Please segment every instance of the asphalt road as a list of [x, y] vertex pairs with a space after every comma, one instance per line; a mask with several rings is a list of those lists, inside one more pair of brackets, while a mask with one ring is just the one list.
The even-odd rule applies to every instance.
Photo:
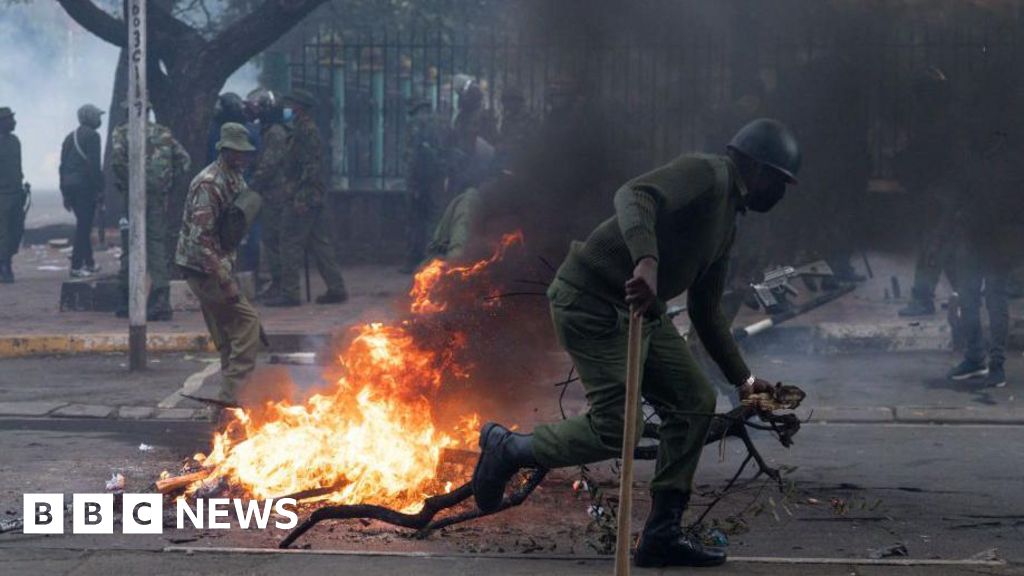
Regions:
[[[725, 498], [708, 517], [729, 531], [729, 552], [734, 558], [769, 557], [794, 562], [802, 558], [831, 558], [848, 564], [767, 564], [740, 560], [706, 574], [1024, 574], [1024, 426], [1000, 424], [970, 425], [807, 423], [789, 450], [764, 435], [755, 439], [770, 465], [790, 467], [786, 494], [757, 479]], [[572, 471], [555, 474], [522, 507], [419, 540], [381, 523], [328, 522], [311, 530], [291, 553], [255, 554], [254, 549], [273, 549], [285, 533], [278, 530], [178, 531], [169, 527], [162, 535], [54, 536], [0, 534], [0, 574], [279, 574], [283, 573], [450, 574], [610, 574], [611, 563], [596, 556], [587, 504], [571, 494]], [[145, 491], [162, 469], [173, 469], [184, 456], [207, 448], [211, 425], [197, 421], [44, 418], [0, 418], [0, 518], [20, 515], [24, 492], [102, 492], [104, 482], [115, 471], [126, 474], [129, 491]], [[976, 389], [940, 385], [937, 377], [952, 358], [944, 354], [895, 354], [876, 357], [763, 357], [752, 360], [759, 371], [813, 388], [811, 401], [893, 405], [933, 401], [940, 405], [1016, 403], [1014, 387], [980, 398]], [[3, 370], [2, 393], [28, 401], [37, 382], [39, 395], [61, 396], [60, 389], [99, 401], [120, 394], [131, 394], [132, 404], [160, 399], [201, 363], [177, 356], [141, 380], [119, 380], [115, 358], [24, 360], [17, 364], [18, 378]], [[692, 513], [698, 513], [735, 471], [745, 453], [739, 441], [706, 448]], [[860, 565], [875, 551], [902, 543], [911, 561], [999, 558], [1009, 562], [1005, 567]], [[651, 463], [643, 463], [638, 470], [634, 530], [640, 528], [647, 505], [645, 482], [651, 475]], [[593, 470], [599, 481], [615, 477], [605, 465]], [[376, 555], [321, 555], [329, 551], [369, 551]], [[547, 410], [548, 394], [528, 399]], [[295, 371], [310, 378], [310, 368]], [[154, 447], [140, 452], [140, 442]], [[737, 531], [736, 517], [746, 526]]]

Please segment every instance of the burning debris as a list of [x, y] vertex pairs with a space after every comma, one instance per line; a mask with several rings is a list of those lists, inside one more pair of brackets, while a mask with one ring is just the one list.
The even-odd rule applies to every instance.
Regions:
[[[455, 359], [466, 343], [465, 335], [445, 329], [422, 330], [420, 326], [450, 306], [497, 305], [495, 301], [482, 301], [477, 296], [494, 292], [486, 273], [489, 267], [503, 259], [508, 249], [522, 242], [521, 233], [505, 235], [491, 258], [464, 267], [435, 259], [416, 276], [410, 295], [409, 314], [396, 323], [371, 323], [353, 328], [348, 343], [336, 356], [342, 374], [333, 387], [300, 403], [270, 402], [255, 408], [229, 408], [230, 419], [214, 437], [209, 454], [198, 454], [185, 465], [181, 475], [159, 479], [156, 489], [165, 494], [181, 492], [187, 497], [226, 491], [260, 499], [302, 494], [335, 504], [389, 507], [411, 515], [422, 510], [432, 494], [451, 492], [454, 481], [438, 477], [445, 451], [466, 448], [474, 444], [480, 419], [471, 409], [447, 429], [435, 420], [436, 399], [444, 386], [470, 377], [469, 369]], [[474, 301], [449, 302], [450, 295]]]

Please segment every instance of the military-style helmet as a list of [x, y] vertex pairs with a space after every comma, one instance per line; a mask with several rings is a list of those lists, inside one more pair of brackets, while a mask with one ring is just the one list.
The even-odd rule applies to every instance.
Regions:
[[7, 107], [0, 107], [0, 120], [8, 118], [13, 118], [15, 115], [11, 108]]
[[226, 92], [219, 96], [215, 106], [214, 113], [215, 118], [220, 122], [245, 122], [246, 118], [244, 108], [244, 103], [242, 99], [238, 94], [231, 92]]
[[787, 127], [777, 120], [762, 118], [750, 122], [739, 130], [727, 146], [727, 148], [742, 154], [755, 161], [779, 171], [792, 183], [797, 183], [797, 176], [801, 163], [801, 153], [799, 145], [794, 135]]
[[79, 123], [84, 126], [89, 126], [94, 128], [100, 126], [102, 117], [104, 112], [97, 107], [91, 104], [85, 104], [78, 109], [77, 116]]

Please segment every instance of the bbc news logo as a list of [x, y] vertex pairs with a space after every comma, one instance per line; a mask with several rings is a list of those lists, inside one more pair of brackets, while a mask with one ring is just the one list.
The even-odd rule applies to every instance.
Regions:
[[[277, 529], [288, 530], [297, 526], [296, 500], [292, 498], [270, 499], [263, 501], [221, 498], [197, 499], [193, 505], [181, 499], [176, 501], [176, 528], [180, 530], [189, 528], [204, 529], [231, 529], [231, 515], [241, 529], [266, 529], [271, 523], [272, 515], [277, 515], [272, 524]], [[72, 534], [114, 534], [116, 508], [113, 494], [107, 493], [72, 494], [71, 518]], [[121, 534], [162, 534], [164, 527], [163, 507], [165, 501], [160, 493], [124, 493], [122, 497]], [[65, 511], [64, 494], [24, 494], [23, 501], [24, 534], [63, 534], [65, 530]]]

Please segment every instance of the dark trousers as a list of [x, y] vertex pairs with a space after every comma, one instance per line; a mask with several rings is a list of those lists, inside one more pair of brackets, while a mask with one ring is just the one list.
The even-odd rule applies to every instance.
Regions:
[[86, 191], [79, 191], [74, 193], [71, 199], [72, 207], [76, 220], [76, 227], [73, 242], [73, 248], [71, 262], [71, 269], [79, 269], [85, 266], [91, 267], [95, 265], [91, 240], [91, 235], [96, 209], [96, 195]]
[[1011, 267], [1008, 261], [989, 250], [979, 248], [975, 245], [967, 244], [959, 251], [957, 259], [958, 285], [961, 307], [961, 325], [966, 348], [966, 359], [977, 362], [985, 362], [986, 350], [981, 321], [981, 308], [983, 299], [988, 313], [990, 329], [987, 354], [990, 364], [1001, 365], [1004, 361], [1009, 329], [1009, 318], [1007, 292], [1007, 280]]

